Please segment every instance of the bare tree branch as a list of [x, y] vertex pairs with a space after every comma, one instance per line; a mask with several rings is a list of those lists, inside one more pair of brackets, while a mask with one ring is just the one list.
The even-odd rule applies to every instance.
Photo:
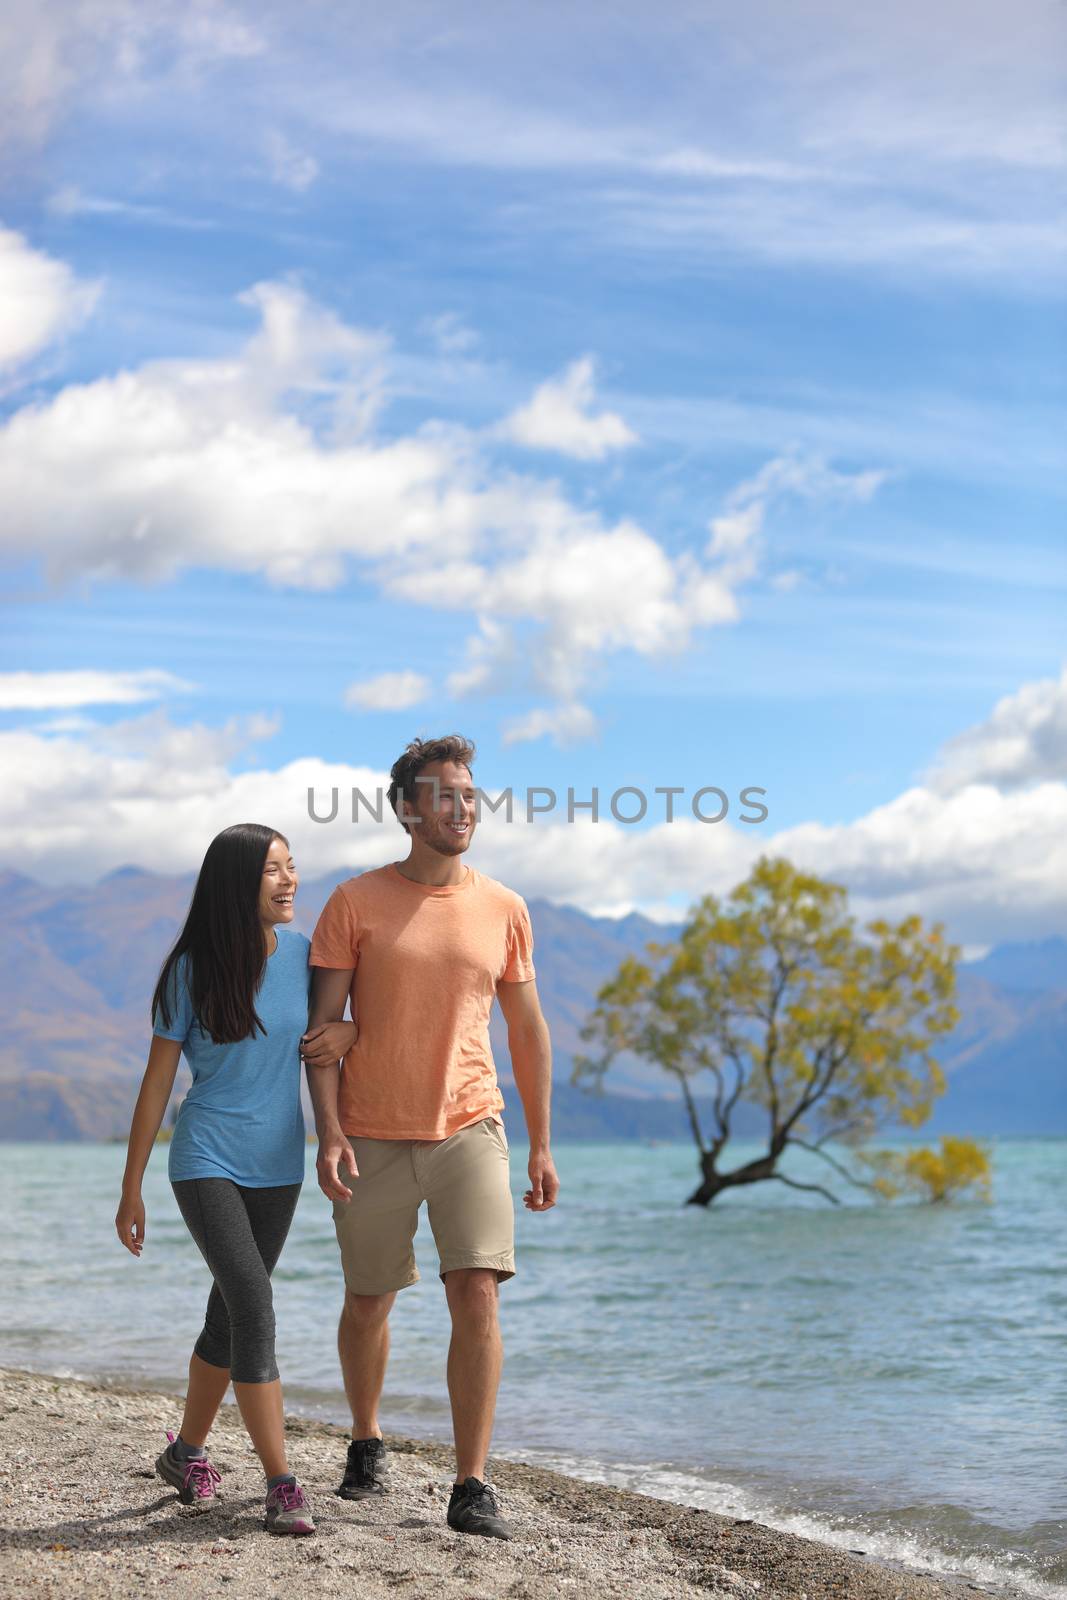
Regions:
[[719, 1045], [723, 1052], [733, 1063], [737, 1077], [735, 1085], [726, 1104], [725, 1109], [728, 1115], [733, 1109], [742, 1093], [746, 1080], [738, 1042], [730, 1032], [728, 1022], [724, 1022], [719, 1029]]
[[780, 1106], [778, 1088], [773, 1071], [778, 1045], [777, 1017], [793, 968], [786, 960], [776, 941], [775, 946], [778, 968], [778, 980], [773, 989], [766, 1021], [767, 1026], [766, 1039], [762, 1064], [767, 1083], [771, 1116], [771, 1138], [772, 1144], [778, 1129]]
[[[703, 1156], [709, 1153], [703, 1138], [696, 1105], [687, 1077], [684, 1071], [679, 1070], [677, 1074], [691, 1129], [699, 1152]], [[723, 1131], [720, 1122], [720, 1130]]]
[[729, 1130], [723, 1103], [723, 1096], [725, 1085], [720, 1067], [708, 1050], [703, 1047], [697, 1051], [697, 1059], [700, 1066], [710, 1071], [714, 1076], [716, 1085], [713, 1108], [720, 1136], [727, 1137]]
[[812, 1144], [795, 1135], [790, 1135], [789, 1142], [797, 1145], [819, 1155], [831, 1165], [842, 1177], [855, 1186], [877, 1193], [877, 1189], [874, 1184], [858, 1179], [817, 1144]]
[[815, 1146], [819, 1147], [828, 1140], [851, 1130], [859, 1129], [862, 1125], [859, 1119], [853, 1119], [838, 1124], [823, 1132], [815, 1142]]
[[819, 1193], [835, 1204], [841, 1204], [840, 1199], [819, 1185], [803, 1183], [789, 1178], [779, 1173], [767, 1174], [768, 1179], [782, 1182], [797, 1189], [806, 1190]]
[[781, 1133], [787, 1134], [801, 1116], [823, 1097], [839, 1067], [847, 1060], [851, 1049], [850, 1041], [838, 1055], [834, 1053], [832, 1047], [839, 1030], [833, 1029], [829, 1038], [816, 1054], [816, 1062], [829, 1050], [829, 1062], [821, 1083], [817, 1077], [811, 1089], [803, 1095], [782, 1126]]

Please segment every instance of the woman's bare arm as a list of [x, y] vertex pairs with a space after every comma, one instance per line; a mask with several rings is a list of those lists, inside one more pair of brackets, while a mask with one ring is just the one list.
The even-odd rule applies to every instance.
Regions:
[[176, 1041], [154, 1036], [132, 1119], [121, 1198], [115, 1222], [121, 1243], [136, 1256], [140, 1255], [144, 1244], [145, 1216], [141, 1193], [143, 1175], [169, 1102], [180, 1058], [181, 1044]]

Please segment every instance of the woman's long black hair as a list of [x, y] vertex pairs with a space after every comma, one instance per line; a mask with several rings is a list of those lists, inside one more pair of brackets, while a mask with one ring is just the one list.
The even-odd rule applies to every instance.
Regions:
[[182, 931], [162, 967], [152, 999], [153, 1018], [158, 1008], [164, 1027], [170, 1029], [177, 965], [182, 956], [188, 957], [188, 980], [194, 1016], [216, 1044], [237, 1042], [265, 1029], [255, 1010], [255, 998], [266, 962], [262, 924], [258, 907], [266, 856], [273, 841], [289, 842], [278, 832], [261, 824], [245, 823], [228, 827], [214, 838], [205, 854]]

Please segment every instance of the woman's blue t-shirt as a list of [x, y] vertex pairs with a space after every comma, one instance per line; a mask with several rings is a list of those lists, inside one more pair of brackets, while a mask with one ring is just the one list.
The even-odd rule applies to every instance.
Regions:
[[221, 1176], [246, 1187], [267, 1187], [302, 1182], [304, 1174], [305, 1132], [300, 1098], [301, 1072], [299, 1041], [307, 1027], [310, 978], [308, 938], [295, 930], [278, 927], [276, 949], [267, 959], [254, 1007], [266, 1031], [234, 1043], [215, 1044], [193, 1015], [185, 956], [175, 966], [169, 995], [172, 1026], [164, 1028], [158, 1009], [154, 1021], [154, 1034], [179, 1042], [192, 1074], [192, 1085], [180, 1107], [169, 1150], [168, 1174], [171, 1181]]

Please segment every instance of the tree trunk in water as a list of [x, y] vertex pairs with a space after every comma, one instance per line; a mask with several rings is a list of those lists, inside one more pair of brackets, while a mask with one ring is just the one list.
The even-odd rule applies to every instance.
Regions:
[[688, 1198], [686, 1204], [708, 1206], [723, 1189], [729, 1186], [729, 1180], [715, 1170], [715, 1157], [706, 1155], [701, 1157], [700, 1164], [702, 1176], [699, 1185]]
[[725, 1189], [763, 1180], [773, 1175], [777, 1159], [777, 1153], [753, 1161], [731, 1173], [725, 1174], [716, 1171], [716, 1154], [708, 1152], [700, 1156], [701, 1180], [697, 1187], [687, 1199], [686, 1204], [699, 1205], [706, 1207]]

